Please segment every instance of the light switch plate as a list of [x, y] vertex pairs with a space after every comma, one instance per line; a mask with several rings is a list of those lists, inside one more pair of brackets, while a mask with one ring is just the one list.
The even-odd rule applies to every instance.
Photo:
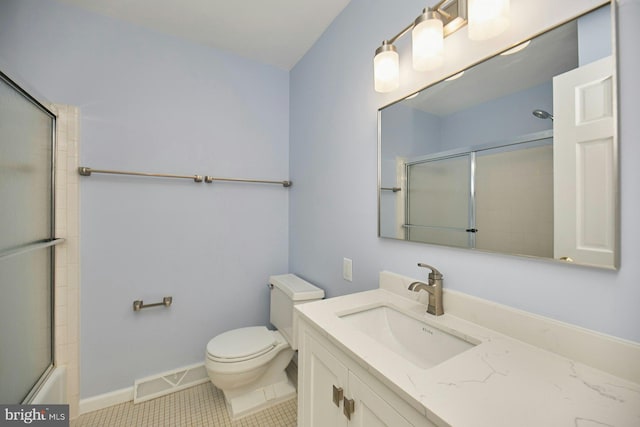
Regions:
[[352, 260], [348, 258], [343, 258], [343, 278], [351, 283], [352, 279]]

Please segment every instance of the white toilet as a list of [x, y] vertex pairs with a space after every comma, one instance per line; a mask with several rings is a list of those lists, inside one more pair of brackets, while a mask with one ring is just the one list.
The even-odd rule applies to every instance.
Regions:
[[246, 327], [225, 332], [211, 339], [207, 345], [206, 360], [205, 364], [210, 379], [215, 386], [223, 391], [230, 416], [233, 420], [294, 397], [296, 393], [296, 387], [288, 378], [285, 371], [293, 356], [297, 341], [293, 315], [294, 305], [324, 298], [324, 291], [292, 274], [270, 276], [270, 321], [278, 330], [272, 331], [263, 326]]

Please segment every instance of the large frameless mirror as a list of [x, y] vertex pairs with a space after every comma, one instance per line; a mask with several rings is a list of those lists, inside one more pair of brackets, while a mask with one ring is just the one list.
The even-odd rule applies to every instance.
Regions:
[[618, 191], [615, 93], [612, 20], [611, 5], [606, 5], [551, 30], [404, 99], [379, 110], [379, 236], [425, 243], [544, 258], [607, 268], [617, 268], [617, 195]]

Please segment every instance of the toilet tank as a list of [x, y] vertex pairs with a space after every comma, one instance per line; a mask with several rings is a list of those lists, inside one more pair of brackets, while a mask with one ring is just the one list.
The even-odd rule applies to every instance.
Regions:
[[270, 276], [269, 282], [271, 286], [270, 297], [270, 321], [281, 333], [289, 343], [294, 350], [297, 349], [297, 329], [294, 320], [294, 306], [298, 304], [318, 300], [324, 298], [324, 291], [317, 287], [293, 274], [286, 274]]

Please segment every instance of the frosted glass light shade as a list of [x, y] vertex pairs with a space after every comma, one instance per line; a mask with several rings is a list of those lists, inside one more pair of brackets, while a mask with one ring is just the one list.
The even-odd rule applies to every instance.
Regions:
[[426, 71], [435, 69], [439, 67], [443, 64], [444, 43], [444, 34], [443, 21], [434, 17], [429, 19], [425, 19], [417, 22], [412, 31], [412, 50], [413, 68], [418, 71]]
[[506, 30], [510, 24], [510, 0], [468, 0], [468, 35], [471, 40], [486, 40], [497, 36]]
[[374, 84], [376, 92], [389, 92], [399, 88], [399, 57], [397, 51], [393, 45], [384, 44], [376, 50], [376, 54], [374, 58]]

